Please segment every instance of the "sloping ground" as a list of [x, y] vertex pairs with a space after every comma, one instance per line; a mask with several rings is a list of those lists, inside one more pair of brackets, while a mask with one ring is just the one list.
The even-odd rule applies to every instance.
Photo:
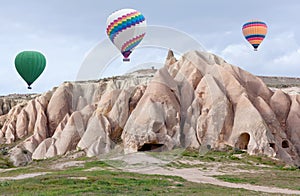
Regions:
[[133, 169], [128, 171], [132, 172], [136, 172], [144, 174], [151, 174], [168, 175], [172, 175], [179, 176], [189, 181], [199, 183], [211, 184], [230, 188], [240, 188], [255, 191], [268, 193], [287, 194], [300, 195], [300, 191], [287, 189], [278, 188], [265, 186], [259, 186], [248, 184], [241, 184], [225, 182], [217, 179], [213, 177], [210, 176], [212, 175], [216, 175], [209, 172], [198, 171], [200, 170], [197, 168], [173, 169], [175, 168], [169, 169], [168, 169], [156, 167], [157, 168], [152, 168], [135, 170]]
[[[226, 152], [210, 152], [206, 155], [200, 156], [195, 152], [185, 152], [187, 154], [180, 158], [168, 163], [151, 153], [142, 153], [137, 153], [100, 161], [93, 159], [71, 158], [73, 155], [59, 159], [51, 159], [42, 161], [34, 165], [12, 170], [1, 170], [0, 184], [4, 190], [11, 190], [10, 186], [12, 187], [17, 185], [20, 187], [16, 193], [23, 194], [35, 187], [42, 187], [48, 193], [63, 194], [79, 193], [84, 194], [99, 193], [100, 187], [104, 194], [113, 194], [111, 191], [125, 195], [151, 195], [155, 194], [172, 195], [176, 194], [194, 195], [205, 194], [230, 195], [234, 194], [251, 195], [286, 194], [300, 195], [300, 189], [299, 183], [293, 179], [293, 175], [299, 178], [300, 174], [299, 170], [280, 169], [273, 165], [267, 162], [263, 163], [252, 158], [251, 164], [248, 163], [251, 157], [244, 157], [243, 161], [238, 159], [239, 155], [246, 156], [246, 154], [233, 154]], [[258, 182], [254, 184], [250, 184], [245, 181], [240, 183], [230, 182], [225, 182], [217, 179], [219, 176], [252, 174], [261, 176], [271, 172], [270, 183], [265, 182], [265, 185]], [[279, 172], [285, 173], [286, 178], [282, 179], [276, 179], [275, 174]], [[176, 176], [184, 178], [188, 181], [198, 183], [198, 185], [190, 184], [179, 178], [171, 177], [166, 176]], [[286, 188], [281, 184], [286, 184], [295, 190]], [[44, 183], [51, 183], [51, 187]], [[163, 183], [165, 188], [160, 187]], [[35, 169], [39, 167], [39, 172]], [[149, 179], [146, 184], [145, 179]], [[63, 192], [67, 190], [71, 192]], [[217, 160], [212, 161], [213, 158]], [[139, 192], [147, 190], [146, 192]], [[8, 193], [4, 191], [3, 194]], [[281, 163], [273, 162], [277, 164]]]
[[[131, 172], [150, 175], [154, 174], [168, 176], [178, 176], [183, 178], [189, 181], [204, 184], [210, 184], [225, 187], [239, 189], [243, 189], [260, 192], [268, 193], [287, 194], [300, 195], [300, 191], [265, 186], [259, 186], [248, 184], [241, 184], [225, 182], [217, 179], [211, 176], [210, 172], [202, 172], [198, 170], [200, 169], [194, 168], [177, 169], [171, 168], [173, 169], [167, 169], [159, 167], [151, 167], [153, 168], [133, 170], [135, 169], [127, 170], [127, 172]], [[42, 176], [48, 174], [52, 174], [48, 172], [38, 172], [36, 173], [23, 174], [12, 177], [0, 177], [0, 182], [3, 181], [7, 182], [11, 180], [20, 180], [37, 177], [38, 176]], [[87, 180], [87, 177], [70, 177], [70, 179], [83, 180]], [[95, 171], [94, 169], [89, 171]]]

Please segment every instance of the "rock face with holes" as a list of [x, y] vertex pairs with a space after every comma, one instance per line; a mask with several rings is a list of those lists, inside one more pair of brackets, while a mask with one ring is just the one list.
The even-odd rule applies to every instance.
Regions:
[[166, 68], [159, 69], [148, 86], [142, 97], [131, 114], [126, 123], [122, 135], [122, 141], [123, 139], [125, 153], [135, 152], [145, 144], [163, 144], [167, 151], [180, 146], [180, 97], [178, 87]]
[[298, 94], [290, 95], [281, 90], [270, 90], [261, 79], [239, 68], [229, 64], [218, 56], [204, 52], [192, 51], [185, 54], [178, 61], [170, 50], [164, 67], [157, 71], [151, 70], [142, 70], [129, 75], [96, 81], [78, 82], [67, 82], [56, 88], [24, 104], [18, 104], [12, 108], [6, 116], [0, 134], [0, 143], [12, 144], [19, 143], [8, 152], [15, 165], [23, 165], [34, 159], [42, 159], [64, 154], [76, 150], [83, 150], [87, 156], [96, 156], [121, 148], [127, 153], [148, 150], [158, 151], [171, 149], [179, 147], [225, 149], [228, 145], [239, 149], [246, 150], [249, 154], [264, 155], [281, 159], [289, 164], [300, 165], [300, 98]]
[[299, 157], [300, 151], [299, 144], [300, 138], [299, 136], [300, 130], [295, 128], [300, 126], [298, 116], [300, 112], [299, 107], [299, 95], [289, 95], [279, 90], [273, 92], [258, 78], [247, 72], [229, 64], [215, 55], [201, 52], [194, 51], [185, 54], [180, 61], [175, 61], [173, 56], [167, 59], [166, 66], [176, 82], [180, 85], [180, 100], [185, 100], [181, 105], [181, 123], [182, 131], [181, 136], [183, 143], [186, 147], [190, 147], [199, 148], [199, 146], [207, 146], [217, 149], [223, 148], [227, 145], [246, 150], [250, 154], [261, 154], [282, 159], [291, 164], [299, 165]]
[[85, 151], [88, 156], [95, 156], [103, 153], [107, 153], [119, 143], [124, 126], [130, 114], [138, 103], [154, 73], [153, 70], [146, 70], [134, 73], [134, 77], [130, 75], [110, 78], [97, 81], [79, 82], [67, 82], [52, 90], [27, 102], [17, 105], [10, 110], [3, 121], [3, 126], [0, 132], [0, 143], [12, 145], [16, 143], [15, 147], [9, 150], [9, 157], [16, 166], [24, 165], [34, 159], [42, 159], [65, 154], [71, 151], [80, 149]]

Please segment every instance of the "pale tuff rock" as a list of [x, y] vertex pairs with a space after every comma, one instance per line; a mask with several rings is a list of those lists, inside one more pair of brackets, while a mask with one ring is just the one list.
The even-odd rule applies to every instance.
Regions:
[[[0, 120], [3, 126], [0, 132], [0, 142], [10, 144], [22, 139], [23, 141], [10, 151], [10, 156], [16, 165], [22, 165], [34, 159], [42, 159], [65, 154], [70, 151], [81, 150], [88, 156], [95, 156], [112, 151], [122, 146], [126, 153], [135, 152], [141, 150], [168, 150], [178, 147], [223, 149], [227, 145], [244, 150], [251, 154], [261, 154], [282, 159], [289, 164], [300, 165], [300, 113], [300, 100], [299, 95], [290, 95], [280, 90], [271, 91], [261, 79], [237, 67], [231, 65], [216, 55], [197, 51], [192, 51], [185, 54], [178, 60], [174, 57], [173, 51], [169, 51], [164, 68], [157, 71], [153, 78], [154, 70], [142, 70], [128, 75], [93, 81], [67, 82], [48, 92], [31, 100], [14, 106], [7, 114], [0, 116]], [[7, 110], [8, 106], [2, 104], [1, 110]]]
[[[48, 138], [44, 140], [36, 149], [33, 153], [32, 155], [32, 159], [41, 159], [48, 158], [54, 156], [55, 156], [56, 152], [51, 153], [49, 150], [50, 146], [54, 144], [55, 139], [53, 138]], [[47, 156], [47, 154], [50, 154], [50, 156]]]
[[71, 85], [66, 85], [64, 84], [59, 87], [56, 90], [53, 94], [51, 99], [50, 100], [47, 109], [48, 123], [49, 133], [51, 137], [53, 135], [56, 128], [66, 115], [71, 113], [72, 103], [72, 92]]
[[[228, 142], [237, 147], [241, 149], [247, 149], [248, 154], [265, 154], [269, 156], [274, 156], [274, 150], [270, 147], [269, 143], [271, 143], [272, 138], [268, 138], [272, 134], [269, 134], [269, 130], [266, 124], [258, 111], [250, 101], [247, 96], [243, 94], [240, 98], [239, 102], [238, 102], [236, 107], [235, 112], [234, 122], [231, 135]], [[249, 137], [249, 144], [245, 143], [243, 136]]]
[[[166, 60], [165, 65], [171, 65], [177, 62], [176, 57], [175, 59], [174, 54], [172, 50], [169, 50], [167, 56]], [[174, 73], [173, 75], [171, 72], [169, 72], [172, 77], [174, 77]]]
[[51, 146], [53, 145], [52, 149], [56, 149], [56, 155], [62, 155], [66, 153], [68, 151], [76, 149], [77, 144], [80, 140], [84, 133], [86, 128], [87, 122], [91, 115], [94, 109], [90, 106], [88, 106], [81, 111], [77, 111], [72, 114], [69, 119], [68, 122], [62, 131], [58, 132], [58, 134], [53, 135], [53, 138], [55, 138], [55, 142], [49, 147], [51, 150]]
[[33, 94], [23, 94], [25, 95], [19, 94], [10, 94], [12, 95], [4, 96], [0, 96], [0, 116], [3, 115], [7, 114], [10, 110], [12, 108], [16, 105], [19, 104], [23, 104], [32, 99], [38, 96], [39, 95]]
[[125, 153], [135, 152], [145, 144], [151, 143], [156, 144], [163, 144], [167, 150], [180, 145], [180, 109], [179, 92], [176, 83], [169, 74], [166, 68], [158, 70], [152, 81], [148, 86], [143, 96], [130, 116], [124, 128], [122, 135], [122, 139], [124, 143], [124, 149]]
[[122, 133], [124, 127], [129, 115], [129, 100], [131, 96], [131, 93], [125, 90], [122, 90], [115, 101], [112, 107], [107, 116], [111, 125], [112, 131], [110, 132], [110, 136], [112, 140], [117, 141], [120, 137]]
[[16, 138], [17, 140], [16, 131], [16, 123], [18, 115], [22, 109], [23, 106], [22, 105], [18, 105], [11, 109], [7, 115], [6, 120], [1, 130], [2, 133], [1, 136], [4, 139], [5, 143], [9, 144], [15, 142]]
[[232, 117], [233, 112], [232, 107], [226, 96], [213, 77], [209, 73], [203, 77], [196, 90], [196, 94], [197, 100], [202, 107], [200, 114], [197, 121], [197, 127], [196, 132], [197, 138], [201, 145], [210, 146], [213, 148], [223, 147], [225, 142], [232, 127], [233, 120]]
[[[194, 84], [182, 70], [187, 66], [191, 71], [195, 66], [200, 73], [196, 75], [201, 79], [195, 92], [192, 104], [187, 110], [187, 115], [183, 129], [184, 135], [183, 141], [192, 147], [196, 147], [204, 141], [204, 145], [208, 145], [214, 147], [222, 147], [222, 144], [227, 144], [244, 149], [251, 154], [264, 154], [281, 158], [287, 161], [293, 159], [293, 162], [299, 164], [299, 154], [295, 156], [295, 148], [290, 145], [290, 141], [285, 132], [286, 128], [285, 123], [290, 106], [289, 95], [281, 92], [277, 92], [273, 93], [260, 79], [241, 69], [228, 64], [223, 60], [211, 54], [196, 52], [189, 52], [173, 65], [166, 65], [172, 73], [177, 73], [173, 76], [183, 83], [182, 78], [188, 80], [190, 85], [195, 88]], [[203, 87], [204, 89], [199, 92], [199, 86], [205, 79], [206, 83]], [[216, 103], [211, 100], [217, 100], [222, 106], [217, 110], [211, 108], [218, 108]], [[299, 137], [294, 130], [295, 140], [299, 141]], [[188, 93], [184, 93], [185, 100], [188, 100]], [[294, 116], [291, 121], [297, 122], [296, 117]], [[289, 147], [283, 147], [286, 142]], [[216, 90], [218, 85], [220, 91]], [[217, 140], [213, 141], [216, 137], [218, 135]], [[218, 120], [208, 120], [214, 118]], [[206, 81], [215, 81], [214, 83]], [[214, 78], [209, 80], [207, 78]], [[221, 129], [223, 131], [216, 131]], [[282, 102], [279, 104], [275, 103]]]
[[82, 137], [77, 146], [80, 149], [85, 149], [86, 151], [87, 156], [91, 157], [92, 156], [96, 156], [100, 154], [106, 153], [110, 151], [112, 147], [112, 143], [109, 137], [109, 135], [111, 131], [111, 126], [107, 118], [103, 115], [102, 114], [95, 111], [89, 120], [86, 130]]
[[298, 155], [299, 157], [300, 151], [300, 128], [299, 130], [300, 124], [300, 117], [299, 113], [300, 109], [300, 96], [298, 95], [292, 95], [291, 98], [291, 105], [289, 114], [287, 120], [286, 119], [287, 125], [287, 137], [295, 147]]
[[15, 100], [1, 99], [0, 100], [0, 115], [3, 115], [8, 113], [12, 107], [16, 105], [17, 104], [13, 101]]
[[280, 90], [276, 90], [270, 100], [270, 106], [275, 114], [279, 122], [284, 130], [286, 130], [286, 120], [288, 116], [288, 114], [290, 110], [291, 103], [291, 99], [289, 95]]
[[9, 151], [10, 157], [11, 162], [16, 166], [24, 166], [28, 164], [28, 163], [32, 161], [32, 154], [24, 148], [17, 146], [16, 147]]
[[[129, 77], [131, 76], [116, 77], [111, 80], [105, 80], [85, 82], [77, 82], [73, 83], [67, 82], [56, 88], [28, 102], [13, 107], [8, 114], [6, 114], [4, 125], [0, 132], [0, 142], [9, 144], [21, 139], [25, 140], [16, 146], [25, 151], [30, 153], [30, 158], [37, 159], [42, 159], [64, 154], [71, 150], [79, 149], [83, 149], [88, 156], [94, 156], [99, 154], [108, 152], [114, 146], [114, 142], [120, 138], [123, 128], [128, 117], [142, 96], [151, 77], [146, 77], [142, 75], [137, 78]], [[19, 156], [19, 154], [12, 152], [10, 156]], [[126, 98], [126, 105], [122, 100]]]

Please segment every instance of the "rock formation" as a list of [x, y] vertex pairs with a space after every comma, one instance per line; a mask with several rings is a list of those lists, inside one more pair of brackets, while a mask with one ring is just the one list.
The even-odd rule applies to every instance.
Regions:
[[12, 94], [10, 95], [4, 96], [0, 96], [0, 129], [2, 128], [4, 123], [6, 120], [7, 115], [12, 108], [18, 104], [23, 104], [34, 98], [38, 96], [39, 95], [33, 94]]
[[21, 104], [16, 104], [6, 115], [0, 134], [0, 143], [10, 144], [15, 142], [19, 142], [10, 152], [11, 159], [15, 165], [21, 165], [34, 159], [42, 159], [64, 154], [73, 150], [84, 150], [87, 156], [96, 156], [100, 154], [107, 153], [118, 146], [123, 146], [125, 153], [135, 152], [141, 150], [168, 150], [178, 147], [198, 149], [202, 146], [215, 149], [222, 149], [229, 145], [246, 151], [250, 154], [260, 154], [281, 159], [289, 164], [300, 165], [300, 100], [300, 95], [290, 95], [280, 90], [271, 91], [261, 79], [239, 68], [229, 64], [218, 56], [204, 52], [192, 51], [185, 54], [178, 61], [170, 50], [164, 67], [153, 74], [152, 70], [136, 72], [133, 74], [96, 81], [76, 82], [67, 82], [56, 88], [28, 102]]

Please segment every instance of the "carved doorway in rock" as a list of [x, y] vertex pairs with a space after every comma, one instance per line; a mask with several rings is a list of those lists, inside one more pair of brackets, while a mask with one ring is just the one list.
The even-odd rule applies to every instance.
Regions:
[[248, 148], [249, 141], [250, 139], [250, 135], [247, 133], [242, 133], [239, 137], [237, 143], [236, 142], [235, 147], [240, 149], [243, 150], [247, 150]]
[[289, 142], [287, 140], [283, 140], [282, 143], [282, 148], [289, 148]]
[[142, 147], [137, 150], [139, 151], [162, 151], [163, 144], [157, 144], [145, 143]]

